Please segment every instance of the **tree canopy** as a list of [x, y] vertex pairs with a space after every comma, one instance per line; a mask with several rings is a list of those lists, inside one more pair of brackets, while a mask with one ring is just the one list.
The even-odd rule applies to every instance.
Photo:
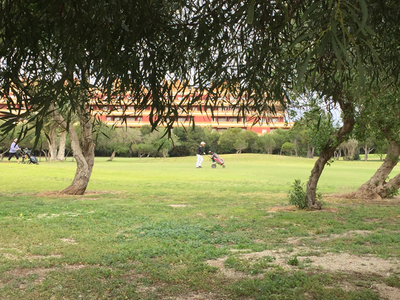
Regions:
[[[94, 152], [90, 109], [95, 105], [100, 106], [106, 103], [110, 109], [131, 104], [139, 112], [149, 106], [151, 126], [166, 125], [171, 128], [183, 107], [187, 109], [200, 101], [205, 101], [206, 106], [213, 106], [225, 96], [224, 100], [237, 109], [239, 115], [250, 115], [255, 121], [268, 110], [274, 112], [276, 102], [285, 107], [290, 100], [292, 90], [302, 91], [306, 87], [338, 104], [343, 114], [343, 124], [326, 143], [312, 172], [306, 193], [310, 206], [314, 206], [316, 199], [316, 185], [324, 166], [340, 143], [347, 139], [354, 126], [355, 104], [363, 89], [373, 82], [397, 85], [399, 66], [398, 48], [399, 32], [397, 24], [400, 14], [397, 0], [302, 0], [266, 1], [260, 0], [238, 1], [201, 1], [87, 0], [83, 1], [31, 0], [5, 0], [0, 2], [0, 95], [6, 98], [10, 112], [1, 128], [8, 131], [23, 121], [22, 135], [34, 128], [38, 137], [46, 116], [50, 113], [64, 129], [68, 127], [73, 114], [77, 114], [81, 124], [82, 135], [71, 138], [71, 145], [79, 163], [77, 168], [84, 167], [88, 170], [80, 178], [89, 178], [94, 161]], [[185, 90], [187, 96], [179, 103], [175, 103], [175, 96]], [[235, 145], [239, 150], [246, 146], [244, 141]], [[14, 107], [18, 112], [10, 113]]]

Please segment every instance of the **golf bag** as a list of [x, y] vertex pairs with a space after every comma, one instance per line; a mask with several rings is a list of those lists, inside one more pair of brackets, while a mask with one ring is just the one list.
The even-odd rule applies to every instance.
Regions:
[[210, 159], [211, 159], [213, 163], [212, 164], [212, 168], [216, 168], [217, 164], [223, 166], [221, 167], [225, 168], [225, 164], [224, 160], [215, 153], [210, 151], [208, 152], [211, 154]]
[[22, 159], [22, 163], [33, 164], [38, 164], [38, 160], [35, 156], [31, 154], [31, 150], [30, 150], [27, 148], [21, 150]]

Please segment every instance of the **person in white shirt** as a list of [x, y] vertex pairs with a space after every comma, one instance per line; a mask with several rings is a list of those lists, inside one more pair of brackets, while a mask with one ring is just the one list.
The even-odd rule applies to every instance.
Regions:
[[202, 141], [200, 144], [200, 146], [198, 147], [196, 155], [197, 155], [197, 159], [196, 168], [202, 168], [201, 165], [203, 161], [203, 159], [202, 155], [205, 154], [204, 148], [205, 142]]

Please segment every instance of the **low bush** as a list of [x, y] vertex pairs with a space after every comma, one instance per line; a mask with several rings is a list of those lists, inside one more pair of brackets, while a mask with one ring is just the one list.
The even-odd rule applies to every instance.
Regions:
[[295, 180], [289, 191], [289, 204], [293, 205], [299, 208], [300, 209], [305, 209], [308, 208], [305, 195], [306, 196], [304, 188], [304, 184], [301, 183], [301, 180], [297, 179], [295, 179]]

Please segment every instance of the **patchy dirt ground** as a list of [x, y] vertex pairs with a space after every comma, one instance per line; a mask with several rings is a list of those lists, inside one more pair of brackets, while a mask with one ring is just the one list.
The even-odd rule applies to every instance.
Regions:
[[[296, 256], [303, 269], [311, 271], [318, 269], [323, 272], [330, 273], [340, 272], [350, 274], [377, 275], [381, 277], [386, 278], [394, 274], [400, 274], [400, 260], [396, 259], [386, 260], [371, 255], [359, 256], [346, 253], [328, 253], [320, 254], [319, 249], [313, 249], [300, 246], [300, 238], [289, 238], [287, 244], [291, 244], [295, 247], [292, 251], [288, 252], [284, 249], [272, 250], [268, 250], [260, 252], [242, 253], [237, 254], [239, 259], [246, 259], [251, 262], [263, 257], [272, 257], [275, 259], [270, 265], [277, 266], [289, 271], [298, 269], [297, 266], [288, 265], [288, 260]], [[255, 276], [247, 275], [230, 268], [226, 268], [224, 264], [227, 257], [218, 259], [206, 261], [210, 266], [217, 267], [221, 275], [233, 280], [239, 280], [248, 277], [257, 277], [262, 278], [262, 274]], [[370, 287], [383, 299], [394, 300], [400, 300], [400, 289], [388, 286], [382, 283], [374, 284]], [[336, 234], [323, 238], [319, 238], [321, 241], [331, 239], [343, 237], [349, 237], [356, 234], [365, 235], [372, 233], [369, 231], [351, 231], [342, 235]], [[355, 290], [358, 288], [353, 284], [344, 282], [339, 285], [345, 291]], [[302, 256], [302, 253], [311, 253], [311, 255], [306, 255]], [[312, 255], [312, 253], [318, 253], [318, 255]]]
[[[375, 276], [386, 278], [395, 274], [399, 277], [400, 271], [400, 259], [393, 259], [387, 260], [370, 255], [359, 256], [346, 253], [325, 253], [321, 249], [305, 247], [302, 240], [308, 237], [290, 238], [286, 240], [287, 244], [292, 246], [290, 253], [285, 249], [266, 250], [261, 252], [250, 252], [246, 250], [237, 251], [237, 257], [251, 262], [264, 257], [273, 257], [274, 260], [271, 265], [280, 267], [288, 271], [298, 270], [298, 266], [292, 266], [287, 263], [289, 259], [296, 256], [304, 271], [318, 270], [324, 273], [332, 273], [339, 272], [352, 275]], [[234, 281], [249, 277], [257, 277], [262, 278], [262, 274], [255, 276], [247, 275], [225, 266], [226, 257], [215, 260], [206, 261], [208, 265], [218, 268], [220, 275]], [[27, 277], [32, 274], [38, 275], [33, 283], [40, 284], [46, 277], [48, 273], [60, 269], [54, 268], [35, 268], [33, 269], [15, 269], [5, 274], [11, 278], [20, 278]], [[380, 282], [372, 284], [370, 288], [383, 299], [392, 300], [400, 300], [400, 289]], [[319, 243], [338, 238], [350, 238], [356, 235], [369, 235], [373, 231], [363, 230], [354, 230], [342, 234], [314, 235], [310, 238]], [[173, 298], [169, 297], [167, 299], [182, 300], [214, 300], [225, 299], [215, 293], [191, 292], [191, 293]], [[22, 251], [15, 248], [0, 248], [0, 254], [11, 260], [20, 260]], [[358, 290], [356, 284], [344, 280], [336, 285], [346, 291]], [[271, 208], [267, 211], [271, 213], [282, 211], [293, 211], [297, 209], [293, 206], [280, 206]], [[55, 254], [48, 256], [24, 256], [24, 258], [33, 259], [59, 258], [60, 255]], [[398, 205], [400, 201], [400, 195], [393, 199], [384, 201], [384, 205]], [[86, 267], [83, 265], [65, 265], [65, 270], [76, 270]], [[138, 286], [138, 291], [144, 294], [148, 291], [152, 292], [152, 288]], [[63, 242], [69, 244], [77, 244], [76, 240], [69, 238], [62, 238]], [[171, 204], [170, 207], [178, 209], [188, 206], [185, 204]], [[330, 202], [342, 202], [344, 199], [337, 199], [333, 195]], [[44, 214], [38, 218], [49, 218], [59, 216]], [[24, 289], [26, 284], [20, 283], [20, 289]], [[330, 208], [329, 211], [336, 212], [336, 208]], [[94, 196], [102, 193], [88, 194]], [[371, 204], [376, 204], [376, 201], [370, 201]], [[4, 286], [0, 281], [0, 289]], [[254, 242], [264, 242], [259, 240]]]
[[[36, 279], [32, 282], [29, 284], [39, 284], [45, 279], [47, 274], [50, 272], [60, 270], [60, 268], [43, 268], [23, 269], [18, 268], [5, 273], [5, 277], [10, 277], [10, 280], [13, 280], [13, 278], [22, 278], [27, 277], [33, 274], [37, 275]], [[68, 271], [72, 271], [81, 269], [85, 267], [85, 265], [67, 265], [63, 266], [63, 268]], [[19, 289], [21, 289], [21, 290], [25, 288], [27, 284], [25, 282], [21, 282], [19, 285]], [[0, 281], [0, 289], [4, 286]]]

